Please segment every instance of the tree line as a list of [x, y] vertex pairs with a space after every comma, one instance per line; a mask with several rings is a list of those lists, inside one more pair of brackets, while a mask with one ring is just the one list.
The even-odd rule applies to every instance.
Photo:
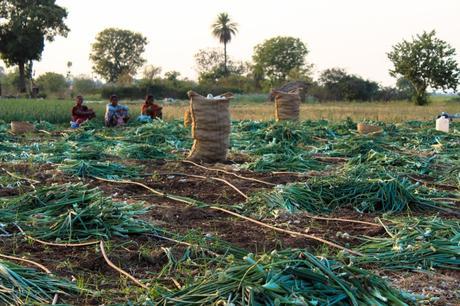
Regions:
[[[161, 68], [146, 64], [146, 60], [143, 56], [148, 40], [141, 34], [124, 29], [108, 28], [97, 34], [89, 56], [93, 65], [91, 69], [107, 83], [103, 86], [89, 77], [71, 77], [70, 68], [67, 77], [50, 72], [33, 79], [33, 61], [39, 61], [46, 41], [51, 41], [57, 36], [66, 36], [70, 30], [65, 23], [67, 11], [52, 0], [3, 0], [0, 6], [0, 56], [8, 67], [17, 67], [16, 71], [8, 73], [0, 71], [0, 81], [5, 89], [16, 88], [21, 92], [26, 92], [28, 87], [37, 86], [48, 94], [95, 93], [104, 93], [109, 90], [119, 90], [135, 96], [151, 91], [156, 94], [182, 98], [186, 87], [193, 88], [199, 87], [206, 92], [218, 88], [228, 89], [237, 92], [266, 92], [290, 81], [301, 81], [308, 85], [308, 95], [320, 100], [386, 100], [411, 98], [416, 104], [427, 104], [427, 89], [456, 90], [460, 79], [460, 70], [455, 58], [455, 50], [446, 42], [436, 37], [435, 31], [426, 32], [394, 45], [387, 55], [393, 66], [389, 73], [398, 80], [395, 87], [383, 87], [375, 82], [350, 73], [340, 68], [325, 69], [315, 81], [312, 77], [312, 64], [307, 61], [309, 50], [301, 39], [287, 36], [272, 37], [255, 46], [251, 62], [236, 61], [228, 55], [227, 46], [238, 34], [238, 24], [226, 13], [219, 14], [211, 27], [211, 34], [223, 45], [223, 49], [201, 49], [194, 55], [198, 77], [197, 82], [182, 78], [179, 72], [169, 71], [161, 75]], [[142, 77], [135, 79], [143, 66]]]

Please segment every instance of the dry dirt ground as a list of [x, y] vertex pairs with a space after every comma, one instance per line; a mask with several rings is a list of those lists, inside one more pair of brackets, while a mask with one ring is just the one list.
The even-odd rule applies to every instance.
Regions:
[[[84, 181], [91, 186], [97, 186], [114, 199], [135, 202], [142, 201], [149, 210], [142, 218], [147, 221], [163, 228], [185, 234], [191, 231], [212, 237], [218, 237], [251, 252], [261, 252], [284, 248], [306, 248], [312, 250], [325, 248], [320, 242], [277, 232], [219, 211], [203, 208], [193, 207], [155, 195], [140, 186], [110, 183], [89, 179]], [[76, 305], [94, 305], [122, 302], [142, 292], [133, 288], [128, 291], [125, 289], [132, 284], [108, 266], [103, 259], [98, 246], [71, 248], [45, 246], [18, 237], [0, 240], [0, 253], [13, 255], [34, 260], [48, 267], [55, 275], [74, 280], [77, 284], [99, 290], [105, 293], [100, 295], [83, 294], [79, 296], [62, 297], [64, 301]], [[223, 206], [245, 202], [243, 196], [221, 181], [196, 177], [203, 176], [224, 179], [230, 182], [242, 192], [249, 195], [255, 192], [271, 188], [268, 184], [245, 180], [222, 172], [210, 171], [182, 162], [160, 162], [150, 161], [145, 172], [152, 174], [139, 181], [159, 191], [192, 198], [210, 204], [214, 203]], [[180, 275], [175, 280], [159, 274], [167, 260], [162, 248], [170, 248], [178, 255], [184, 250], [184, 246], [149, 235], [139, 235], [128, 239], [116, 238], [107, 243], [108, 255], [113, 262], [139, 279], [149, 279], [153, 282], [159, 282], [172, 288], [180, 284]], [[375, 271], [387, 278], [398, 287], [418, 293], [434, 295], [439, 300], [432, 305], [460, 305], [460, 273], [452, 271], [436, 271], [430, 274], [409, 272], [388, 273], [380, 271], [374, 267]], [[307, 214], [280, 215], [262, 221], [266, 223], [298, 232], [314, 235], [345, 246], [357, 244], [354, 240], [340, 238], [336, 232], [346, 232], [351, 236], [361, 234], [372, 236], [384, 233], [381, 227], [338, 221], [319, 220], [310, 218]], [[58, 172], [53, 165], [13, 164], [3, 163], [0, 167], [46, 185], [78, 180]], [[292, 174], [260, 174], [244, 171], [237, 174], [275, 184], [283, 184], [288, 182], [301, 181], [306, 178]], [[329, 217], [334, 217], [365, 221], [375, 223], [376, 216], [349, 211], [340, 211]], [[26, 191], [33, 187], [25, 181], [23, 186], [17, 190], [0, 189], [0, 197]], [[230, 165], [219, 165], [214, 167], [230, 169]]]

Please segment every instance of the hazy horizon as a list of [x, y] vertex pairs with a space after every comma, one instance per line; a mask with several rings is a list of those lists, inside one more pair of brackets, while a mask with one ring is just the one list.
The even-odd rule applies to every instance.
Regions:
[[71, 30], [67, 38], [58, 37], [53, 43], [46, 43], [41, 62], [35, 62], [36, 76], [49, 71], [65, 74], [67, 70], [66, 64], [69, 60], [74, 64], [71, 70], [74, 77], [81, 74], [92, 75], [89, 57], [91, 46], [97, 33], [108, 27], [122, 28], [142, 33], [149, 40], [144, 57], [148, 64], [162, 67], [162, 73], [176, 69], [184, 77], [196, 79], [195, 65], [193, 55], [201, 48], [222, 47], [211, 34], [210, 26], [219, 12], [228, 12], [233, 21], [239, 23], [239, 32], [228, 46], [229, 56], [235, 60], [251, 61], [254, 46], [268, 38], [280, 35], [298, 37], [306, 44], [310, 52], [306, 60], [313, 64], [316, 73], [326, 68], [341, 67], [347, 71], [378, 82], [384, 85], [392, 85], [396, 81], [387, 74], [391, 65], [386, 55], [393, 45], [403, 39], [409, 39], [416, 34], [434, 29], [440, 38], [445, 40], [457, 50], [457, 60], [460, 61], [460, 22], [455, 21], [460, 10], [460, 0], [420, 1], [412, 0], [400, 1], [392, 0], [379, 2], [359, 0], [343, 1], [338, 0], [314, 1], [286, 0], [282, 2], [271, 0], [262, 2], [235, 0], [205, 0], [199, 1], [171, 0], [167, 2], [153, 2], [145, 0], [133, 0], [129, 2], [118, 0], [111, 1], [101, 0], [92, 2], [57, 0], [58, 4], [67, 8], [69, 14], [66, 23]]

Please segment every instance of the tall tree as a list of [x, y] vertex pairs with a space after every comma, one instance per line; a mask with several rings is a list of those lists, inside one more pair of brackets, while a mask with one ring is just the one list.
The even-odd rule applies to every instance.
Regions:
[[231, 21], [228, 14], [224, 12], [225, 13], [220, 13], [215, 21], [212, 25], [212, 32], [213, 36], [217, 38], [224, 46], [224, 68], [225, 74], [228, 74], [227, 63], [227, 43], [229, 43], [234, 35], [238, 32], [238, 24]]
[[73, 63], [71, 61], [67, 61], [67, 65], [66, 63], [67, 69], [66, 77], [67, 81], [71, 82], [70, 81], [72, 76], [72, 72], [71, 70]]
[[292, 37], [285, 37], [279, 36], [267, 40], [255, 47], [255, 51], [253, 56], [253, 60], [256, 66], [263, 71], [264, 75], [268, 77], [272, 83], [272, 85], [285, 81], [290, 72], [297, 69], [302, 69], [303, 73], [304, 74], [308, 73], [309, 68], [306, 62], [306, 55], [308, 54], [308, 50], [305, 44], [300, 39]]
[[66, 37], [69, 30], [63, 21], [67, 16], [67, 10], [55, 4], [55, 0], [2, 0], [0, 4], [0, 56], [8, 66], [12, 66], [17, 65], [19, 69], [19, 92], [26, 92], [25, 76], [26, 78], [25, 68], [26, 64], [34, 60], [40, 60], [44, 47], [45, 41], [53, 41], [56, 35], [60, 35]]
[[142, 55], [144, 53], [147, 40], [142, 34], [133, 32], [132, 31], [113, 28], [108, 28], [97, 34], [95, 43], [92, 46], [92, 50], [90, 57], [93, 63], [93, 71], [109, 82], [116, 83], [121, 76], [129, 76], [132, 78], [140, 67], [146, 62]]
[[0, 67], [0, 98], [2, 95], [2, 84], [5, 73], [5, 71], [3, 67], [1, 65]]
[[387, 54], [394, 66], [390, 71], [390, 75], [397, 78], [403, 77], [412, 84], [414, 91], [413, 99], [417, 105], [422, 105], [428, 102], [426, 91], [428, 87], [445, 90], [450, 89], [456, 89], [460, 80], [460, 69], [455, 59], [456, 51], [446, 42], [437, 38], [434, 30], [429, 33], [425, 32], [409, 41], [404, 40], [394, 46], [392, 51]]
[[227, 65], [225, 68], [223, 62], [225, 58], [224, 53], [220, 49], [214, 48], [209, 48], [207, 49], [200, 49], [194, 56], [196, 64], [196, 70], [198, 73], [200, 82], [203, 81], [207, 82], [212, 81], [214, 82], [231, 75], [241, 75], [245, 73], [247, 68], [244, 62], [238, 61], [234, 61], [229, 58], [226, 59]]

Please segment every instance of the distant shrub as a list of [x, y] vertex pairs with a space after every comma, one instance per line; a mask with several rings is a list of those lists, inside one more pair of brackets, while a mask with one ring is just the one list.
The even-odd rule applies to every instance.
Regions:
[[79, 76], [79, 77], [74, 78], [72, 84], [72, 90], [75, 96], [76, 95], [87, 95], [94, 94], [98, 92], [98, 83], [92, 79], [93, 78], [83, 76]]
[[449, 99], [449, 101], [454, 102], [460, 102], [460, 95], [456, 95], [458, 96], [455, 96]]
[[169, 82], [149, 84], [143, 84], [128, 86], [106, 86], [101, 89], [101, 98], [108, 99], [113, 94], [117, 94], [120, 98], [133, 100], [142, 99], [148, 94], [152, 94], [157, 99], [169, 98], [180, 99], [188, 99], [187, 93], [190, 89], [204, 95], [210, 94], [217, 95], [227, 92], [231, 92], [237, 94], [242, 92], [242, 90], [238, 88], [217, 86], [218, 85], [198, 85], [190, 86], [190, 82], [184, 83], [177, 81], [175, 82]]
[[261, 103], [269, 101], [268, 94], [236, 94], [233, 100], [235, 102], [248, 102]]
[[41, 75], [37, 78], [36, 82], [41, 92], [46, 93], [48, 97], [51, 95], [60, 98], [66, 97], [65, 96], [68, 85], [64, 76], [60, 74], [52, 72], [47, 72]]

